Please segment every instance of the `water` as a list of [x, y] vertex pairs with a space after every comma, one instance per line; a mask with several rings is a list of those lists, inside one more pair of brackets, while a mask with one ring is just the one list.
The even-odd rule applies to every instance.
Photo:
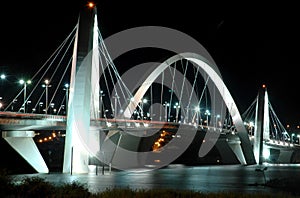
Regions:
[[[103, 191], [109, 188], [129, 188], [137, 190], [138, 189], [153, 189], [168, 188], [175, 189], [192, 190], [204, 192], [224, 192], [255, 193], [260, 192], [275, 193], [282, 192], [281, 190], [274, 188], [263, 186], [265, 179], [269, 180], [277, 178], [300, 178], [300, 165], [275, 165], [265, 164], [261, 166], [253, 165], [249, 166], [235, 165], [205, 166], [194, 166], [172, 165], [166, 168], [150, 171], [141, 172], [123, 171], [118, 171], [114, 170], [110, 172], [106, 169], [103, 175], [101, 172], [97, 174], [80, 174], [74, 175], [57, 173], [43, 174], [32, 174], [14, 175], [13, 178], [19, 180], [24, 176], [29, 177], [38, 176], [56, 185], [77, 181], [87, 186], [90, 192], [94, 193]], [[258, 168], [262, 168], [265, 167], [269, 168], [264, 173], [255, 170]]]

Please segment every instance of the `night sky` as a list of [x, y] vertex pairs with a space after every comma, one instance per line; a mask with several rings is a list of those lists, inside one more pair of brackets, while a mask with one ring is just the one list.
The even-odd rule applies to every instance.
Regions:
[[[97, 2], [100, 30], [104, 38], [123, 30], [134, 27], [151, 25], [156, 26], [163, 26], [179, 30], [198, 40], [209, 52], [219, 68], [226, 84], [241, 112], [245, 111], [255, 98], [262, 83], [267, 85], [271, 103], [277, 115], [283, 124], [300, 125], [300, 106], [298, 102], [299, 88], [299, 63], [298, 58], [300, 53], [299, 24], [300, 15], [296, 5], [278, 4], [273, 3], [265, 5], [258, 3], [229, 4], [210, 1], [210, 4], [199, 1], [124, 1], [120, 5], [119, 1], [111, 0], [103, 0]], [[30, 2], [14, 3], [7, 1], [0, 4], [0, 22], [1, 26], [0, 41], [0, 73], [3, 72], [17, 79], [32, 76], [71, 31], [77, 21], [80, 6], [84, 5], [86, 1], [72, 1], [65, 3], [55, 0], [51, 1], [44, 1], [39, 4], [35, 4]], [[1, 92], [0, 96], [5, 97], [5, 83], [0, 83]]]

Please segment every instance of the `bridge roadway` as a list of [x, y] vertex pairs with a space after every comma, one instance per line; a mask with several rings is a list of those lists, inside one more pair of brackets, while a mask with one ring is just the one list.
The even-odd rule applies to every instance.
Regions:
[[[60, 115], [40, 114], [27, 113], [15, 112], [0, 112], [0, 131], [22, 131], [31, 130], [35, 131], [40, 130], [66, 130], [67, 116]], [[91, 127], [101, 129], [105, 129], [126, 128], [134, 130], [135, 129], [137, 130], [143, 127], [157, 129], [176, 129], [181, 123], [170, 122], [156, 121], [144, 120], [112, 119], [100, 118], [97, 120], [91, 120]], [[300, 146], [289, 142], [276, 140], [270, 140], [263, 143], [269, 147], [275, 148], [273, 147], [281, 148], [300, 147]], [[231, 130], [227, 130], [218, 128], [210, 127], [213, 131], [219, 131], [224, 134], [228, 134], [232, 132]], [[198, 129], [206, 128], [206, 126], [200, 126], [199, 124]], [[253, 143], [253, 136], [249, 136], [252, 143]], [[191, 124], [184, 124], [187, 125]]]
[[[67, 116], [25, 113], [15, 112], [0, 112], [0, 131], [4, 132], [5, 137], [18, 134], [22, 135], [22, 131], [32, 131], [32, 137], [35, 137], [34, 131], [40, 131], [59, 130], [66, 131]], [[91, 120], [91, 127], [95, 129], [113, 131], [121, 129], [129, 129], [128, 132], [134, 134], [142, 129], [145, 130], [177, 129], [180, 123], [167, 122], [143, 120], [108, 119], [101, 118], [97, 120]], [[297, 164], [300, 160], [300, 146], [290, 143], [271, 140], [264, 142], [264, 147], [268, 149], [271, 156], [274, 156], [272, 162], [287, 163], [296, 162]], [[219, 139], [216, 143], [218, 150], [224, 152], [230, 147], [235, 154], [236, 157], [241, 161], [242, 157], [239, 138], [230, 130], [226, 131], [224, 129], [209, 127], [213, 131], [222, 133]], [[198, 126], [198, 131], [205, 131], [202, 126]], [[228, 151], [224, 154], [220, 154], [229, 157]], [[201, 140], [203, 140], [205, 133], [201, 134]], [[251, 142], [253, 145], [253, 137], [250, 137]], [[187, 126], [192, 127], [190, 124], [183, 124]]]
[[[13, 112], [0, 112], [0, 131], [19, 131], [34, 130], [32, 131], [39, 130], [66, 130], [67, 116], [58, 115], [38, 114], [27, 113]], [[91, 120], [91, 127], [96, 128], [103, 129], [114, 128], [118, 127], [119, 128], [131, 128], [131, 129], [143, 127], [152, 128], [159, 128], [157, 129], [166, 128], [164, 129], [173, 128], [177, 128], [180, 123], [158, 121], [142, 120], [112, 119], [100, 118], [96, 120]]]

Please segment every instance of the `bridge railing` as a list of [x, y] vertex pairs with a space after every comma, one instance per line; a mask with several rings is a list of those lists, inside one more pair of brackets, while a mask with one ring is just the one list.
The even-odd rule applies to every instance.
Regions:
[[8, 118], [27, 119], [48, 119], [57, 120], [61, 120], [65, 121], [67, 118], [66, 116], [58, 115], [39, 114], [28, 113], [12, 112], [6, 111], [4, 112], [0, 112], [0, 118]]
[[[104, 128], [136, 128], [134, 129], [143, 128], [173, 128], [175, 129], [182, 125], [186, 127], [194, 127], [198, 129], [199, 130], [206, 130], [210, 129], [210, 130], [222, 133], [226, 133], [233, 132], [230, 130], [226, 130], [222, 128], [218, 128], [211, 126], [200, 125], [196, 125], [192, 123], [188, 123], [168, 122], [164, 121], [144, 120], [123, 119], [105, 118], [98, 118], [90, 121], [95, 123], [93, 124], [99, 125]], [[12, 112], [6, 111], [4, 112], [0, 112], [0, 118], [11, 119], [19, 119], [42, 120], [52, 120], [67, 121], [67, 116], [60, 115], [42, 114], [25, 113], [19, 112]]]

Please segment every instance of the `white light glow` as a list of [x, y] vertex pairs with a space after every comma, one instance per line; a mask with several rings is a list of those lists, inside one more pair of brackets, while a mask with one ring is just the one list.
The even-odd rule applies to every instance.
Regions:
[[111, 127], [112, 125], [112, 123], [108, 122], [107, 123], [107, 127]]
[[266, 148], [264, 148], [263, 151], [263, 156], [266, 160], [267, 159], [270, 157], [270, 150]]

